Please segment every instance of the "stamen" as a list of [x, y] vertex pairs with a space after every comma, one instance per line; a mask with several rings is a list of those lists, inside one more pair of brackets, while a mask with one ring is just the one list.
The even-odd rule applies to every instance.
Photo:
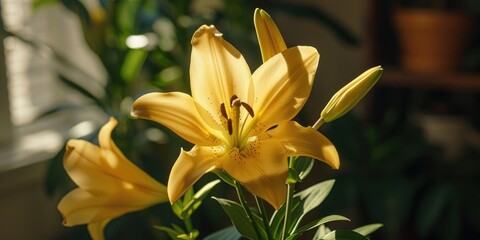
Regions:
[[241, 102], [241, 104], [247, 111], [252, 118], [254, 117], [254, 112], [251, 106], [248, 104], [244, 102]]
[[229, 119], [228, 118], [227, 123], [229, 135], [232, 135], [233, 131], [232, 121], [233, 120]]
[[235, 106], [239, 106], [241, 102], [239, 98], [235, 95], [233, 95], [230, 100], [230, 105], [231, 107]]
[[220, 110], [222, 115], [225, 119], [229, 119], [228, 118], [226, 110], [225, 105], [223, 102], [220, 106]]

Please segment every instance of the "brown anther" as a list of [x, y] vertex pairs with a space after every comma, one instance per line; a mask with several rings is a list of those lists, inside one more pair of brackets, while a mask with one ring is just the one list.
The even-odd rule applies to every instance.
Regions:
[[241, 102], [241, 104], [247, 111], [252, 118], [254, 117], [254, 112], [251, 106], [248, 104], [244, 102]]
[[227, 123], [229, 135], [232, 135], [233, 134], [233, 130], [232, 121], [233, 120], [229, 119], [228, 118]]
[[240, 106], [241, 101], [240, 100], [236, 95], [233, 95], [230, 100], [230, 105], [231, 107], [236, 106]]
[[220, 111], [222, 115], [225, 119], [229, 119], [228, 118], [226, 110], [225, 105], [223, 102], [220, 106]]

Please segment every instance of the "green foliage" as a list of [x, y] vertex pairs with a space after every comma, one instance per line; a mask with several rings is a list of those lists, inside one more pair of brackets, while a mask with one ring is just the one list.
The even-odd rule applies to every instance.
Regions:
[[374, 232], [383, 226], [383, 224], [371, 224], [367, 225], [353, 229], [353, 231], [354, 231], [364, 236], [367, 236]]
[[221, 180], [215, 180], [208, 183], [204, 186], [197, 192], [193, 194], [193, 188], [189, 189], [182, 199], [177, 200], [172, 206], [174, 212], [181, 220], [189, 219], [195, 210], [199, 208], [205, 198], [210, 194], [213, 189]]
[[[233, 224], [241, 235], [249, 239], [255, 240], [259, 238], [256, 233], [252, 224], [249, 219], [248, 215], [245, 212], [244, 208], [240, 204], [230, 200], [213, 197], [221, 206], [231, 220]], [[261, 227], [262, 218], [255, 213], [253, 214], [254, 218], [253, 221], [257, 226]], [[261, 228], [262, 231], [259, 233], [261, 234], [260, 239], [266, 239], [267, 234], [264, 228]]]
[[350, 230], [337, 230], [333, 231], [320, 238], [319, 240], [368, 240], [368, 238], [354, 231]]
[[240, 239], [242, 235], [239, 233], [235, 227], [236, 226], [229, 226], [229, 227], [222, 229], [207, 236], [202, 240], [216, 240], [220, 239], [225, 240], [238, 240]]

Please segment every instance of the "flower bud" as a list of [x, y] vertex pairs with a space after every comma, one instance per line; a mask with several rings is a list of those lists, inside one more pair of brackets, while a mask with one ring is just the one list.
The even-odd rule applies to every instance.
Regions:
[[336, 93], [330, 100], [325, 107], [321, 113], [320, 118], [325, 122], [330, 122], [342, 116], [353, 108], [368, 92], [376, 83], [382, 74], [383, 70], [380, 66], [376, 66], [366, 71], [345, 86]]
[[268, 13], [260, 9], [256, 9], [254, 15], [254, 23], [261, 52], [262, 56], [263, 62], [265, 62], [270, 58], [279, 53], [287, 49], [286, 45], [280, 32], [277, 26]]

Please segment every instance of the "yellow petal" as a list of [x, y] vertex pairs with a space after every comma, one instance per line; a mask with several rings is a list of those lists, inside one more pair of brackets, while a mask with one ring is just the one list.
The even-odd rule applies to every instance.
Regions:
[[342, 116], [353, 108], [370, 90], [376, 83], [379, 79], [383, 71], [383, 69], [379, 66], [370, 69], [366, 71], [352, 81], [337, 92], [331, 99], [323, 110], [320, 116], [325, 122], [330, 122]]
[[82, 188], [90, 191], [101, 192], [114, 192], [119, 188], [119, 184], [111, 181], [111, 177], [102, 170], [102, 165], [101, 152], [100, 148], [84, 140], [69, 140], [66, 147], [66, 151], [64, 155], [63, 162], [64, 167], [67, 173], [74, 182]]
[[[230, 153], [223, 163], [224, 169], [233, 177], [244, 184], [251, 193], [265, 200], [277, 210], [285, 201], [286, 191], [286, 179], [288, 172], [288, 165], [286, 151], [280, 142], [272, 138], [271, 139], [261, 140], [247, 144], [242, 153], [234, 152]], [[235, 151], [237, 149], [231, 149]]]
[[340, 163], [338, 153], [334, 145], [323, 135], [316, 130], [310, 127], [304, 127], [294, 121], [290, 121], [282, 124], [266, 133], [272, 137], [279, 139], [288, 151], [288, 156], [306, 156], [321, 160], [335, 169], [339, 169]]
[[[99, 167], [99, 171], [108, 173], [110, 175], [141, 187], [146, 191], [159, 192], [164, 192], [166, 196], [166, 187], [155, 180], [125, 157], [123, 153], [118, 148], [111, 137], [111, 133], [117, 124], [116, 118], [111, 117], [107, 124], [102, 127], [99, 133], [99, 143], [102, 150], [101, 153], [101, 161], [97, 163]], [[115, 178], [113, 181], [117, 182]]]
[[319, 59], [319, 55], [316, 49], [312, 47], [294, 47], [286, 50], [278, 54], [271, 58], [256, 70], [252, 77], [254, 82], [256, 103], [253, 106], [256, 116], [260, 116], [260, 121], [263, 128], [256, 130], [262, 131], [280, 123], [291, 120], [301, 109], [309, 96], [311, 91]]
[[[192, 47], [190, 71], [192, 98], [210, 114], [219, 119], [221, 118], [220, 107], [221, 103], [229, 104], [232, 96], [235, 95], [245, 102], [249, 102], [253, 100], [253, 90], [251, 82], [251, 72], [243, 56], [231, 44], [224, 40], [221, 33], [213, 26], [208, 26], [202, 25], [194, 34], [191, 42]], [[207, 114], [201, 115], [206, 118], [212, 118]]]
[[88, 225], [88, 229], [89, 233], [92, 238], [92, 240], [105, 240], [104, 233], [104, 229], [110, 220], [111, 219], [107, 219], [107, 220], [90, 223]]
[[263, 62], [265, 62], [276, 54], [281, 52], [287, 49], [286, 45], [280, 32], [278, 28], [268, 13], [263, 10], [256, 8], [254, 15], [254, 21], [256, 32], [262, 55]]
[[96, 146], [84, 140], [68, 140], [67, 147], [64, 157], [63, 163], [66, 170], [71, 179], [81, 188], [89, 191], [93, 193], [112, 194], [119, 191], [123, 191], [125, 187], [132, 186], [148, 194], [157, 195], [163, 195], [166, 201], [166, 187], [155, 180], [132, 163], [126, 159], [122, 159], [111, 152], [104, 149], [100, 149]]
[[82, 189], [78, 188], [70, 192], [62, 198], [58, 205], [58, 209], [62, 214], [64, 220], [63, 224], [66, 226], [72, 226], [90, 223], [118, 217], [126, 213], [142, 209], [147, 207], [153, 203], [143, 201], [135, 204], [124, 199], [115, 199], [123, 196], [115, 195], [96, 195]]
[[207, 125], [199, 114], [196, 108], [192, 97], [186, 94], [178, 92], [173, 92], [169, 93], [150, 93], [142, 96], [134, 102], [132, 109], [132, 116], [139, 118], [151, 120], [163, 125], [170, 129], [189, 142], [205, 146], [215, 145], [214, 137], [210, 134], [215, 131]]
[[206, 173], [216, 169], [220, 169], [221, 167], [216, 157], [217, 151], [221, 151], [221, 147], [207, 147], [195, 146], [188, 152], [182, 150], [171, 171], [168, 182], [168, 195], [171, 203], [175, 202], [179, 198], [197, 181]]

